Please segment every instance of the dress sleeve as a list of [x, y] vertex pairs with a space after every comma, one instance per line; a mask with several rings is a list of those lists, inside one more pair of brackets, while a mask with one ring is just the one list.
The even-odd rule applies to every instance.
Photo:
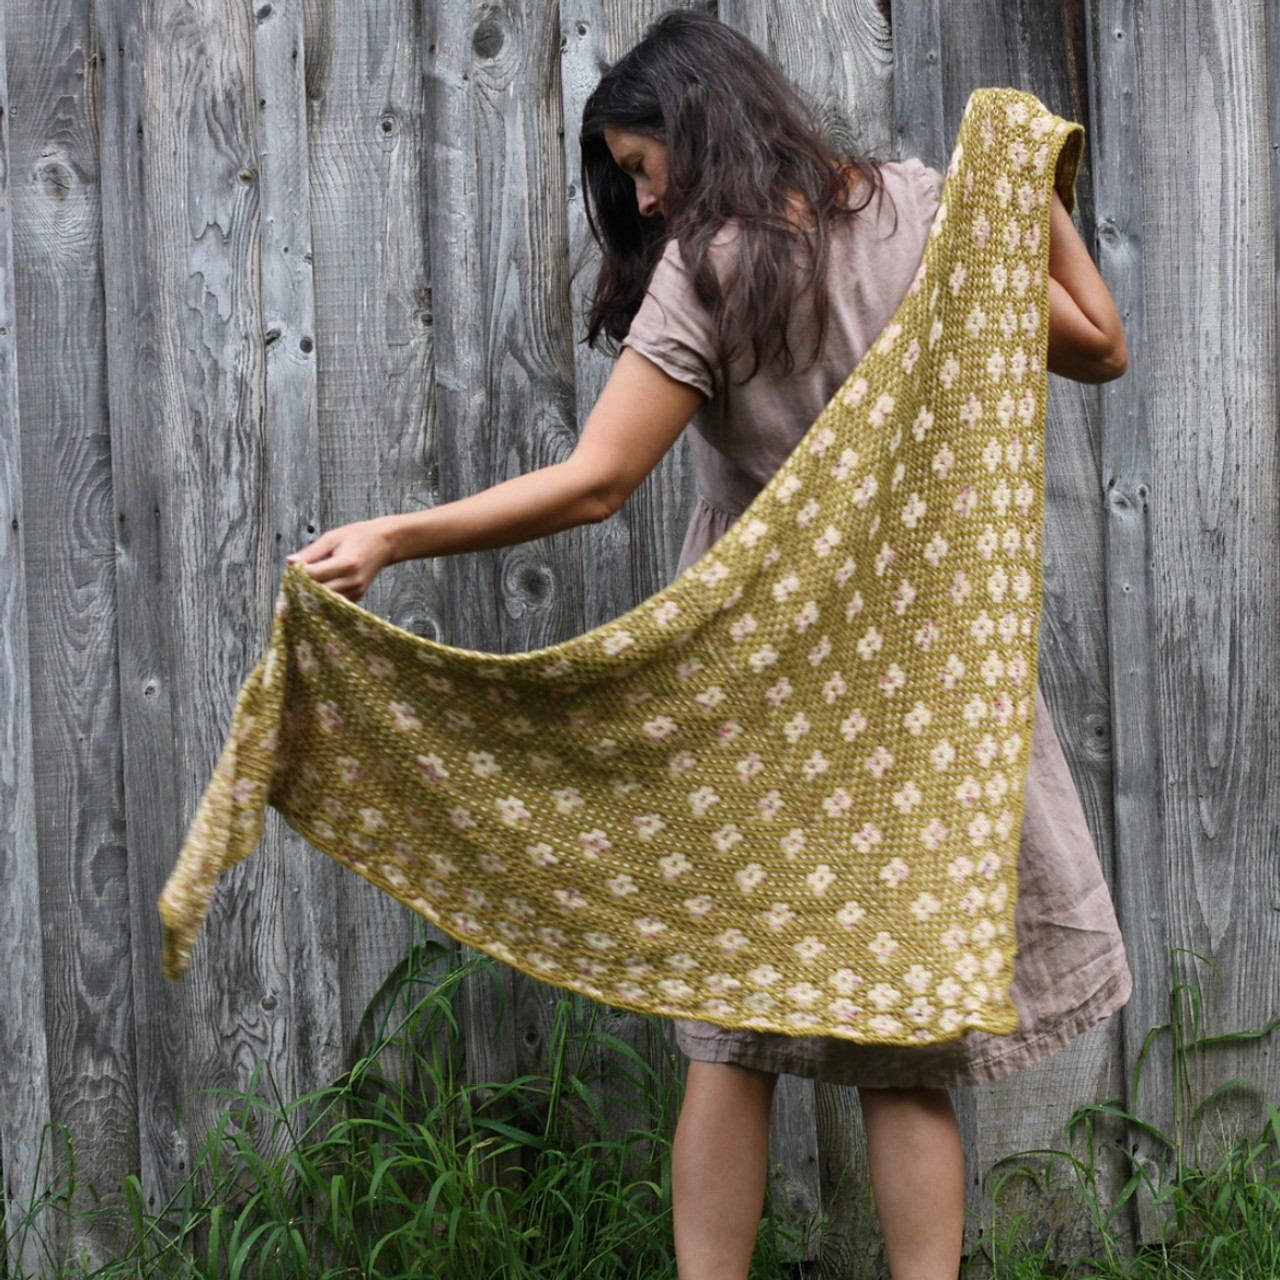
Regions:
[[621, 346], [633, 349], [651, 361], [672, 378], [693, 388], [709, 398], [713, 396], [720, 382], [711, 316], [697, 297], [691, 277], [682, 260], [677, 243], [673, 241], [667, 245], [654, 271], [641, 305]]

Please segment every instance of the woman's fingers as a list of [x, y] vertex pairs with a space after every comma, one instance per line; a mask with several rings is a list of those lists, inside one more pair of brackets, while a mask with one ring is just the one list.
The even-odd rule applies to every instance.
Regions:
[[301, 565], [311, 578], [354, 602], [362, 597], [376, 575], [388, 563], [389, 551], [386, 538], [374, 521], [365, 521], [331, 530], [287, 558], [289, 563]]

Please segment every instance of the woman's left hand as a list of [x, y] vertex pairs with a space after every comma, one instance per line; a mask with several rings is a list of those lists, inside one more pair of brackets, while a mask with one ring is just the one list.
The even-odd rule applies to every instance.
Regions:
[[361, 599], [376, 576], [392, 559], [391, 533], [390, 522], [385, 519], [372, 519], [343, 526], [329, 531], [303, 549], [287, 557], [288, 563], [301, 565], [310, 577], [354, 602]]

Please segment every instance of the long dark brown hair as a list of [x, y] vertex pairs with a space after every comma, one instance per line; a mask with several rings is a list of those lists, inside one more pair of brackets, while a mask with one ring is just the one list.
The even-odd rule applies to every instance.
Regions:
[[[878, 168], [863, 156], [835, 154], [823, 139], [815, 115], [791, 84], [751, 42], [727, 25], [699, 12], [673, 11], [662, 16], [631, 51], [607, 70], [585, 105], [581, 133], [582, 182], [590, 227], [602, 251], [602, 262], [588, 314], [587, 343], [615, 347], [627, 333], [665, 243], [675, 239], [698, 296], [712, 318], [722, 362], [751, 355], [750, 377], [764, 365], [789, 374], [797, 365], [786, 330], [793, 305], [810, 282], [824, 279], [832, 224], [863, 209], [883, 187]], [[660, 139], [667, 147], [667, 181], [662, 216], [640, 217], [632, 180], [614, 162], [603, 137], [607, 126]], [[708, 254], [714, 237], [730, 221], [737, 230], [731, 260], [717, 274]], [[825, 290], [816, 289], [818, 339], [810, 358], [816, 358], [828, 317]]]

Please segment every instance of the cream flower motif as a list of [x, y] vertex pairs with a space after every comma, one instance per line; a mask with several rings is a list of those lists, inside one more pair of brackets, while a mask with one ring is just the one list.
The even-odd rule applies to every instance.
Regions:
[[793, 625], [797, 631], [803, 634], [818, 620], [819, 610], [815, 601], [809, 601], [793, 616]]
[[966, 669], [963, 660], [953, 652], [947, 659], [939, 674], [939, 678], [944, 688], [949, 690], [954, 688], [964, 677]]
[[855, 591], [847, 605], [845, 611], [845, 616], [846, 622], [852, 622], [854, 617], [864, 608], [864, 602], [860, 592]]
[[491, 753], [482, 751], [480, 752], [468, 752], [467, 759], [473, 772], [477, 777], [484, 778], [495, 776], [501, 772], [501, 768], [497, 763]]
[[701, 573], [700, 577], [703, 584], [709, 587], [718, 585], [725, 580], [729, 573], [728, 569], [721, 560], [715, 559]]
[[375, 676], [382, 679], [389, 679], [395, 676], [396, 670], [393, 664], [376, 654], [371, 654], [366, 657], [366, 663], [371, 673]]
[[568, 814], [583, 806], [585, 802], [576, 788], [566, 787], [551, 791], [551, 796], [558, 814]]
[[700, 817], [705, 815], [711, 807], [718, 803], [720, 798], [716, 792], [710, 786], [703, 786], [689, 793], [687, 798], [691, 808], [695, 815]]
[[887, 963], [900, 949], [900, 944], [888, 932], [880, 931], [868, 945], [868, 951], [878, 960], [883, 963]]
[[949, 832], [945, 823], [939, 817], [935, 817], [920, 831], [920, 839], [922, 844], [931, 851], [935, 851], [947, 840]]
[[513, 795], [494, 802], [498, 815], [502, 822], [508, 825], [519, 825], [529, 821], [531, 816], [529, 811], [520, 799]]
[[818, 666], [832, 653], [832, 642], [828, 636], [824, 636], [809, 650], [808, 659], [811, 665]]
[[580, 909], [588, 905], [588, 900], [577, 888], [567, 887], [554, 890], [554, 895], [556, 899], [563, 908], [571, 911]]
[[879, 686], [882, 693], [885, 697], [893, 697], [905, 687], [906, 681], [906, 674], [898, 664], [894, 663], [879, 678]]
[[852, 382], [843, 394], [843, 401], [850, 408], [856, 407], [865, 396], [869, 388], [866, 379], [859, 377]]
[[871, 626], [857, 642], [855, 647], [859, 657], [865, 660], [869, 660], [883, 648], [884, 638], [878, 628]]
[[695, 703], [702, 712], [711, 712], [725, 702], [725, 694], [719, 686], [712, 686], [695, 696]]
[[967, 280], [967, 272], [963, 265], [957, 265], [953, 271], [949, 281], [949, 285], [952, 295], [957, 297], [963, 289]]
[[890, 601], [892, 609], [900, 616], [904, 615], [906, 611], [915, 601], [917, 594], [915, 587], [908, 581], [903, 580], [893, 594]]
[[830, 766], [829, 760], [822, 751], [816, 750], [804, 762], [801, 767], [806, 780], [810, 781], [827, 772]]
[[666, 824], [657, 813], [650, 812], [634, 816], [632, 820], [638, 838], [645, 841], [651, 840], [662, 831], [666, 829]]
[[868, 723], [867, 719], [860, 709], [856, 709], [841, 723], [841, 733], [845, 741], [851, 742], [867, 728]]
[[975, 758], [981, 767], [988, 768], [994, 763], [998, 756], [999, 748], [992, 734], [985, 734], [974, 746], [973, 750]]
[[919, 736], [925, 728], [932, 722], [933, 714], [931, 710], [925, 703], [917, 701], [911, 709], [903, 716], [902, 724], [912, 736]]
[[625, 873], [620, 873], [615, 876], [605, 880], [605, 885], [615, 897], [624, 898], [639, 891], [638, 887], [631, 876]]
[[634, 926], [641, 935], [647, 938], [653, 938], [666, 931], [667, 925], [662, 919], [654, 915], [647, 915], [634, 920]]
[[829, 817], [838, 818], [845, 816], [851, 809], [853, 804], [853, 797], [845, 788], [838, 788], [822, 801], [822, 807]]
[[784, 677], [778, 681], [766, 691], [765, 696], [766, 700], [770, 705], [776, 707], [793, 694], [793, 688], [789, 679]]
[[895, 858], [880, 869], [879, 878], [890, 887], [899, 887], [910, 875], [910, 869], [907, 863], [901, 858]]
[[835, 672], [824, 684], [821, 691], [824, 701], [832, 703], [847, 692], [847, 683], [840, 672]]
[[917, 493], [912, 492], [901, 513], [901, 522], [909, 529], [915, 529], [927, 509], [926, 504]]
[[768, 531], [768, 525], [759, 518], [753, 517], [750, 519], [742, 522], [740, 527], [736, 532], [737, 539], [744, 545], [750, 547], [755, 546]]
[[676, 882], [692, 868], [692, 863], [685, 855], [676, 852], [659, 859], [658, 866], [664, 878], [669, 882]]
[[725, 956], [734, 956], [749, 944], [750, 939], [740, 929], [730, 928], [717, 935], [714, 941]]
[[949, 544], [941, 533], [935, 533], [923, 550], [923, 556], [927, 563], [936, 568], [949, 549]]
[[834, 883], [836, 878], [829, 865], [820, 863], [814, 870], [806, 876], [806, 882], [814, 896], [823, 896], [832, 883]]
[[982, 813], [977, 813], [966, 826], [966, 832], [972, 844], [979, 845], [985, 844], [990, 837], [993, 825], [989, 815]]
[[778, 981], [783, 975], [773, 966], [767, 963], [756, 966], [747, 972], [745, 976], [748, 982], [756, 988], [768, 988]]
[[987, 322], [987, 317], [980, 305], [976, 304], [968, 314], [965, 320], [965, 332], [972, 338], [978, 339]]
[[942, 772], [949, 768], [956, 758], [956, 752], [954, 746], [947, 740], [942, 740], [930, 751], [930, 762], [937, 771]]
[[708, 895], [702, 894], [685, 900], [682, 904], [687, 911], [696, 918], [702, 918], [715, 909], [715, 901]]
[[668, 760], [668, 771], [677, 775], [694, 771], [697, 767], [697, 759], [691, 752], [685, 751], [674, 753]]
[[866, 823], [859, 831], [852, 836], [850, 842], [859, 853], [866, 854], [874, 847], [882, 843], [884, 834], [873, 823]]
[[784, 726], [783, 732], [788, 742], [793, 744], [810, 731], [811, 724], [807, 716], [801, 712], [792, 717]]
[[816, 556], [824, 559], [834, 548], [840, 544], [842, 537], [840, 530], [833, 525], [828, 525], [825, 531], [813, 542], [813, 549]]
[[923, 796], [920, 790], [913, 781], [908, 781], [902, 788], [895, 792], [892, 798], [893, 803], [900, 813], [907, 814], [922, 802]]
[[323, 701], [317, 708], [317, 715], [322, 729], [327, 732], [334, 733], [341, 731], [344, 723], [336, 705], [330, 701]]
[[[823, 994], [820, 989], [810, 983], [804, 982], [789, 986], [786, 990], [786, 995], [791, 1002], [804, 1008], [808, 1008], [821, 999]], [[797, 948], [803, 944], [797, 944]]]
[[765, 870], [758, 862], [751, 862], [736, 872], [734, 877], [740, 891], [744, 893], [751, 893], [763, 883], [768, 876]]
[[677, 722], [670, 715], [661, 715], [644, 723], [642, 727], [646, 735], [653, 741], [659, 741], [675, 732], [678, 727]]
[[770, 790], [756, 800], [756, 806], [763, 819], [767, 821], [771, 820], [784, 808], [784, 802], [780, 792], [776, 790]]
[[665, 601], [654, 609], [653, 614], [654, 621], [659, 625], [665, 627], [672, 625], [680, 616], [680, 607], [673, 601]]
[[619, 630], [608, 635], [601, 641], [601, 647], [607, 656], [616, 656], [633, 645], [633, 638], [628, 632]]
[[772, 594], [779, 603], [784, 602], [799, 589], [802, 584], [798, 576], [794, 573], [787, 573], [772, 586]]
[[735, 771], [741, 780], [748, 783], [758, 777], [764, 768], [763, 760], [758, 753], [752, 752], [735, 764]]
[[874, 558], [873, 565], [877, 577], [883, 577], [889, 566], [896, 562], [896, 553], [889, 543], [885, 542]]
[[559, 859], [550, 846], [543, 841], [527, 846], [525, 852], [536, 867], [544, 868], [558, 864]]
[[606, 833], [596, 828], [589, 831], [579, 832], [577, 836], [578, 843], [583, 847], [584, 853], [589, 859], [594, 860], [612, 851], [613, 846]]
[[730, 823], [711, 834], [711, 841], [716, 850], [721, 853], [729, 852], [732, 848], [741, 842], [743, 838], [742, 834], [734, 824]]
[[869, 1002], [882, 1011], [892, 1008], [901, 1001], [901, 993], [890, 984], [877, 983], [867, 991], [867, 998]]
[[861, 510], [866, 508], [876, 495], [879, 486], [876, 477], [872, 474], [868, 474], [855, 489], [851, 497], [853, 504]]
[[878, 744], [864, 761], [864, 766], [872, 778], [879, 780], [894, 765], [894, 758], [885, 746]]
[[790, 924], [795, 917], [795, 913], [788, 903], [773, 903], [771, 907], [760, 913], [761, 917], [767, 926], [776, 931], [780, 931]]
[[759, 673], [775, 663], [779, 656], [776, 649], [771, 645], [766, 644], [753, 652], [749, 658], [749, 664], [754, 672]]
[[758, 627], [756, 619], [750, 614], [745, 614], [736, 619], [730, 627], [730, 635], [732, 640], [739, 642], [756, 631]]
[[950, 389], [961, 372], [961, 367], [958, 360], [953, 355], [949, 355], [944, 358], [939, 370], [939, 380], [945, 388]]
[[868, 421], [873, 428], [878, 429], [882, 428], [893, 412], [895, 405], [895, 399], [886, 393], [879, 396], [867, 415]]
[[462, 830], [474, 829], [477, 824], [471, 812], [464, 806], [459, 805], [446, 809], [446, 815], [451, 824], [455, 829]]
[[718, 726], [716, 731], [717, 741], [722, 745], [729, 745], [742, 736], [744, 729], [737, 720], [730, 719]]
[[[364, 776], [362, 767], [359, 761], [353, 757], [347, 756], [339, 756], [334, 763], [342, 782], [352, 784], [362, 781]], [[233, 797], [240, 803], [246, 803], [253, 797], [250, 795], [242, 799], [233, 790]]]
[[975, 869], [973, 861], [965, 855], [959, 855], [948, 864], [947, 874], [954, 883], [961, 884], [973, 876]]
[[842, 481], [847, 480], [859, 463], [859, 455], [853, 450], [845, 449], [839, 458], [832, 465], [832, 474], [835, 479]]
[[926, 921], [936, 915], [941, 909], [941, 903], [937, 897], [931, 893], [923, 892], [914, 899], [909, 908], [911, 913], [917, 920]]
[[778, 484], [775, 490], [775, 497], [782, 503], [788, 503], [793, 496], [800, 491], [802, 484], [799, 478], [794, 475], [785, 475]]
[[807, 837], [803, 829], [794, 828], [780, 839], [780, 847], [787, 859], [794, 859], [807, 847]]
[[805, 502], [796, 514], [796, 523], [803, 528], [807, 528], [822, 510], [817, 500], [811, 498]]
[[934, 416], [927, 406], [922, 406], [912, 424], [912, 434], [916, 441], [922, 441], [934, 425]]
[[704, 665], [699, 659], [686, 659], [676, 665], [675, 671], [677, 676], [682, 682], [686, 682], [705, 669]]

